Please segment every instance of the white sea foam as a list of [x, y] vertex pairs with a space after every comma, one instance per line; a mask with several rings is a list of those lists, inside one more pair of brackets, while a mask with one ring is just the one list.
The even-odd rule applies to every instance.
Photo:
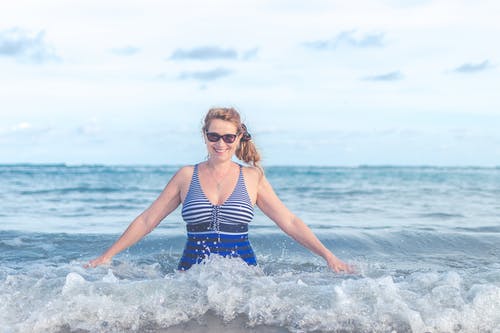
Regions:
[[26, 245], [25, 240], [21, 237], [14, 237], [16, 238], [6, 240], [2, 240], [1, 239], [0, 244], [2, 244], [13, 247], [19, 247], [24, 246]]
[[241, 322], [242, 328], [276, 327], [295, 332], [321, 331], [364, 332], [498, 332], [500, 328], [500, 286], [489, 283], [467, 283], [460, 274], [453, 272], [412, 273], [400, 279], [387, 275], [379, 277], [357, 276], [341, 276], [325, 271], [293, 273], [264, 274], [259, 267], [250, 267], [238, 260], [221, 258], [214, 256], [204, 265], [198, 265], [183, 274], [179, 272], [153, 278], [118, 278], [111, 267], [86, 272], [74, 265], [69, 265], [65, 276], [47, 269], [45, 277], [28, 273], [8, 276], [0, 282], [0, 332], [53, 332], [79, 330], [94, 332], [134, 332], [155, 331], [184, 324], [213, 315], [226, 323]]

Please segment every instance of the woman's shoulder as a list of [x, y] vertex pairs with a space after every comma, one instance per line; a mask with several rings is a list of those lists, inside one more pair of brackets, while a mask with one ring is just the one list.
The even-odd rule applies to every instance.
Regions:
[[262, 178], [264, 176], [264, 172], [262, 168], [257, 167], [253, 166], [243, 166], [243, 171], [246, 177], [258, 183]]
[[179, 168], [173, 177], [181, 181], [190, 180], [193, 174], [195, 165], [186, 165]]
[[180, 173], [193, 172], [195, 165], [184, 165], [179, 168], [177, 172]]

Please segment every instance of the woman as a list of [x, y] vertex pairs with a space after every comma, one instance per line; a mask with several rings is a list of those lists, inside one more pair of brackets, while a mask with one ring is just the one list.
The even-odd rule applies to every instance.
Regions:
[[[133, 221], [119, 239], [101, 256], [89, 262], [86, 267], [94, 267], [109, 262], [113, 256], [132, 245], [154, 229], [164, 218], [182, 204], [182, 215], [187, 224], [187, 232], [188, 240], [178, 267], [179, 270], [185, 270], [214, 253], [225, 256], [238, 257], [250, 265], [256, 265], [256, 259], [248, 239], [248, 223], [253, 219], [253, 208], [255, 204], [286, 233], [308, 249], [324, 258], [328, 266], [336, 272], [352, 272], [351, 267], [339, 259], [322, 244], [304, 222], [289, 211], [276, 195], [259, 164], [260, 156], [251, 138], [237, 111], [232, 108], [212, 108], [207, 114], [202, 128], [209, 159], [194, 166], [183, 166], [172, 178], [157, 199], [141, 214]], [[234, 155], [250, 166], [243, 166], [231, 161]]]

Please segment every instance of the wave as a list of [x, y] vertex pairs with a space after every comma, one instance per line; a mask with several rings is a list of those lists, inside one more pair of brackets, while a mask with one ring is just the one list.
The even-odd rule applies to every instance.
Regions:
[[454, 229], [458, 231], [462, 231], [474, 233], [499, 233], [500, 235], [500, 226], [479, 226], [477, 227], [455, 227]]
[[360, 275], [336, 275], [326, 270], [307, 270], [266, 272], [258, 267], [251, 267], [238, 260], [213, 256], [205, 264], [195, 266], [187, 272], [163, 273], [158, 264], [151, 263], [135, 264], [124, 262], [85, 271], [80, 262], [51, 266], [37, 265], [26, 269], [21, 273], [0, 274], [0, 326], [8, 332], [171, 332], [179, 331], [200, 332], [202, 328], [209, 332], [233, 329], [237, 332], [320, 332], [403, 332], [456, 331], [463, 332], [494, 331], [500, 322], [500, 288], [496, 272], [497, 283], [478, 280], [470, 282], [467, 277], [454, 271], [434, 272], [422, 272], [414, 271], [399, 277], [380, 270], [371, 269]]
[[224, 332], [417, 332], [452, 331], [463, 332], [494, 331], [500, 324], [500, 298], [499, 233], [492, 229], [489, 233], [472, 230], [440, 229], [434, 230], [339, 227], [317, 233], [324, 243], [341, 257], [354, 264], [357, 270], [356, 275], [337, 275], [328, 270], [323, 261], [281, 234], [267, 231], [250, 235], [260, 266], [251, 267], [238, 260], [212, 256], [202, 265], [197, 265], [184, 274], [175, 270], [186, 238], [180, 231], [168, 230], [169, 234], [148, 236], [135, 246], [117, 256], [109, 266], [86, 270], [81, 265], [107, 248], [119, 235], [30, 233], [15, 231], [0, 231], [0, 327], [6, 332]]
[[145, 191], [143, 189], [135, 187], [129, 187], [125, 188], [121, 187], [91, 187], [81, 186], [79, 187], [53, 188], [49, 189], [31, 190], [25, 190], [18, 193], [24, 195], [65, 195], [75, 193], [91, 193], [104, 194], [113, 193]]
[[[372, 254], [380, 254], [406, 260], [423, 260], [430, 255], [441, 255], [445, 258], [450, 258], [464, 251], [460, 257], [466, 260], [477, 258], [494, 261], [497, 259], [489, 254], [500, 254], [500, 228], [496, 226], [439, 228], [425, 227], [398, 228], [382, 226], [352, 228], [352, 227], [333, 226], [329, 228], [315, 228], [317, 235], [327, 247], [348, 257], [366, 256]], [[111, 244], [119, 236], [115, 234], [53, 233], [38, 233], [14, 231], [0, 231], [0, 262], [12, 251], [11, 255], [21, 262], [34, 253], [45, 250], [50, 243], [55, 255], [75, 254], [96, 255], [103, 249]], [[300, 258], [310, 256], [308, 251], [275, 228], [264, 225], [260, 227], [251, 227], [250, 240], [255, 251], [263, 256], [277, 256], [286, 251]], [[132, 248], [129, 253], [139, 256], [161, 254], [166, 248], [177, 255], [181, 254], [186, 240], [185, 231], [182, 224], [177, 225], [165, 224]], [[75, 257], [69, 257], [72, 261]]]
[[430, 212], [432, 213], [419, 214], [418, 216], [422, 218], [435, 219], [450, 219], [465, 218], [465, 216], [461, 214], [450, 213], [442, 212]]

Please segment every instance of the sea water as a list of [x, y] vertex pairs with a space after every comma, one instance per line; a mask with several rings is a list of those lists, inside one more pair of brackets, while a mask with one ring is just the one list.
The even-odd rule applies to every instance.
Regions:
[[250, 228], [250, 239], [259, 263], [257, 267], [248, 266], [238, 259], [227, 259], [214, 256], [183, 274], [175, 270], [185, 242], [185, 228], [179, 209], [166, 218], [155, 230], [136, 245], [116, 256], [110, 265], [87, 270], [82, 266], [110, 246], [133, 219], [154, 200], [178, 168], [171, 166], [78, 166], [56, 165], [0, 165], [0, 332], [389, 332], [500, 332], [500, 168], [392, 167], [266, 167], [267, 177], [284, 203], [310, 226], [323, 243], [339, 257], [356, 267], [356, 274], [336, 274], [328, 269], [323, 261], [290, 239], [269, 219], [258, 210]]

